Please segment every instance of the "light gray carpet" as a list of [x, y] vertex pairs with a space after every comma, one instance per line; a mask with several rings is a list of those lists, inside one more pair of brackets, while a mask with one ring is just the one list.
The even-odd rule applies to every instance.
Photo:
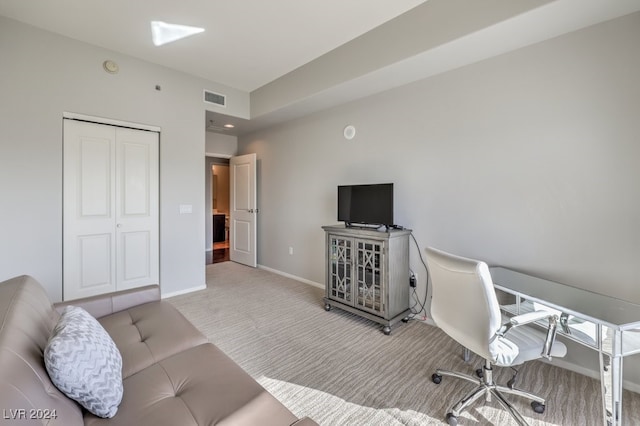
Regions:
[[[323, 290], [262, 270], [250, 268], [231, 262], [207, 265], [208, 289], [168, 299], [215, 344], [231, 357], [298, 416], [309, 416], [322, 425], [421, 425], [442, 424], [448, 405], [468, 391], [474, 385], [455, 379], [445, 378], [440, 385], [432, 384], [430, 377], [436, 367], [472, 372], [482, 361], [474, 358], [469, 365], [461, 360], [461, 348], [437, 328], [414, 321], [396, 326], [391, 336], [384, 336], [377, 324], [336, 309], [326, 313], [322, 300]], [[517, 386], [547, 397], [547, 409], [544, 415], [533, 413], [527, 400], [510, 398], [531, 425], [602, 425], [599, 381], [540, 362], [533, 362], [519, 368]], [[478, 402], [459, 419], [461, 425], [508, 425], [515, 424], [496, 402], [488, 403]], [[623, 398], [626, 424], [640, 424], [640, 395], [625, 391]], [[496, 380], [504, 384], [510, 377], [510, 369], [497, 369]]]

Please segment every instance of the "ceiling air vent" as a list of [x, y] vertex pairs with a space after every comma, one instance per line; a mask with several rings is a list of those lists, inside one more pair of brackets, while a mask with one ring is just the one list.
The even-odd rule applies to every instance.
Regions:
[[213, 92], [206, 90], [204, 90], [204, 102], [217, 105], [219, 106], [226, 107], [226, 96], [218, 93]]

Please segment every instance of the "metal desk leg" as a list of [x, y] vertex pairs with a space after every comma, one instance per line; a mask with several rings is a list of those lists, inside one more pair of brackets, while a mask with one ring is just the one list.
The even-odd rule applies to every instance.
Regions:
[[470, 359], [470, 351], [468, 348], [464, 347], [463, 346], [462, 357], [462, 358], [465, 363], [469, 363]]
[[623, 378], [622, 336], [619, 330], [608, 330], [611, 334], [611, 353], [614, 355], [610, 355], [601, 350], [600, 355], [600, 372], [603, 415], [603, 424], [606, 426], [618, 426], [622, 425], [622, 384]]

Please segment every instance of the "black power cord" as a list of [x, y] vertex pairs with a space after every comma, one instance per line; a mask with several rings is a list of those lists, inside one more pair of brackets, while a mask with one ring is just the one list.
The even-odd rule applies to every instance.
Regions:
[[[419, 256], [426, 273], [426, 280], [424, 296], [424, 300], [421, 300], [417, 292], [417, 287], [413, 287], [412, 296], [414, 302], [410, 309], [409, 319], [413, 319], [423, 311], [426, 319], [426, 306], [428, 294], [429, 282], [429, 271], [426, 263], [423, 257], [421, 252], [420, 247], [415, 237], [411, 231], [411, 236], [415, 244], [418, 251]], [[420, 310], [416, 310], [416, 306], [420, 306]], [[413, 271], [411, 271], [411, 272], [413, 276]]]

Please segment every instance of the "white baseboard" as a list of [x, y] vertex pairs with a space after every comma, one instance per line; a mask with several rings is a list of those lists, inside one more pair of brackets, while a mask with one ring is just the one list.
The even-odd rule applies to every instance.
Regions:
[[203, 285], [186, 289], [168, 293], [163, 293], [161, 290], [161, 299], [165, 299], [185, 294], [191, 293], [197, 291], [203, 290], [207, 288], [206, 284]]
[[258, 268], [289, 278], [293, 279], [312, 286], [323, 289], [325, 288], [325, 285], [300, 277], [271, 268], [258, 264]]

